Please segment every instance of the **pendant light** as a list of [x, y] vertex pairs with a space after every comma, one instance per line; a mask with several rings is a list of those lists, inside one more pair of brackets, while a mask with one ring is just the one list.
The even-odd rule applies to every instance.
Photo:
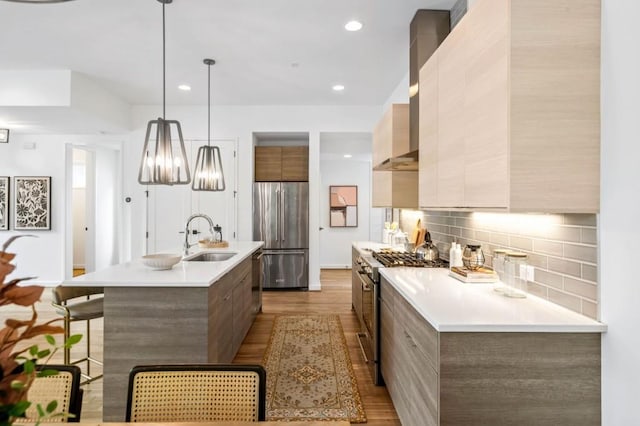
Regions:
[[[166, 69], [165, 50], [165, 4], [170, 4], [173, 0], [156, 0], [162, 3], [162, 26], [163, 36], [162, 40], [163, 56], [163, 117], [148, 122], [138, 178], [139, 184], [154, 185], [163, 185], [186, 184], [190, 183], [191, 179], [181, 127], [177, 120], [165, 120], [166, 104], [166, 82], [165, 73]], [[172, 127], [176, 130], [179, 140], [172, 141]], [[152, 134], [156, 137], [151, 138]]]
[[208, 145], [199, 147], [198, 151], [192, 186], [193, 191], [225, 191], [225, 182], [219, 146], [211, 146], [211, 66], [215, 64], [215, 60], [211, 59], [204, 59], [203, 62], [208, 66]]

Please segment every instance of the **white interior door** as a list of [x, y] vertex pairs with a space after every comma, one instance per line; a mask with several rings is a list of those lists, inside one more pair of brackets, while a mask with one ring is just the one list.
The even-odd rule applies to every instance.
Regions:
[[[181, 251], [185, 239], [184, 230], [186, 221], [191, 214], [202, 213], [211, 217], [214, 223], [222, 226], [223, 240], [232, 241], [236, 239], [237, 231], [237, 199], [236, 195], [237, 183], [237, 161], [235, 154], [237, 147], [237, 140], [231, 139], [225, 140], [214, 140], [210, 143], [220, 148], [226, 187], [225, 191], [218, 192], [200, 191], [193, 191], [190, 185], [177, 185], [171, 186], [159, 185], [149, 186], [150, 197], [149, 204], [150, 208], [147, 228], [149, 233], [148, 248], [148, 253], [172, 252]], [[201, 233], [197, 235], [189, 235], [190, 244], [195, 244], [200, 239], [206, 238], [209, 234], [208, 223], [203, 219], [195, 219], [189, 227]], [[204, 140], [189, 140], [184, 142], [191, 153], [189, 165], [193, 176], [198, 148], [208, 143]]]

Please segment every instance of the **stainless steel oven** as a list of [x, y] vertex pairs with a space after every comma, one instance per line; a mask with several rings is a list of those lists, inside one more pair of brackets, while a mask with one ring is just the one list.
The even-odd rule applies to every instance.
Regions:
[[358, 261], [359, 269], [357, 272], [361, 283], [362, 299], [362, 317], [364, 326], [361, 332], [357, 334], [359, 343], [374, 383], [377, 385], [383, 385], [379, 361], [380, 356], [379, 341], [380, 337], [379, 330], [379, 276], [377, 270], [379, 265], [373, 258], [367, 257], [361, 257]]
[[379, 386], [384, 384], [381, 372], [380, 357], [380, 282], [379, 269], [391, 267], [447, 267], [449, 263], [440, 259], [432, 260], [418, 259], [414, 253], [391, 251], [380, 251], [358, 257], [358, 276], [361, 282], [362, 300], [362, 331], [357, 334], [361, 348], [374, 383]]

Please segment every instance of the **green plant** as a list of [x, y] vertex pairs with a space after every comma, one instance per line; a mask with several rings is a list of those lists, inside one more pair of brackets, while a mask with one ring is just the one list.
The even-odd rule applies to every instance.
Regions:
[[[11, 425], [18, 417], [24, 417], [26, 410], [32, 405], [27, 399], [28, 391], [35, 378], [57, 374], [57, 371], [45, 367], [47, 363], [59, 349], [72, 346], [81, 339], [82, 335], [74, 335], [61, 345], [57, 345], [53, 334], [63, 334], [63, 328], [54, 324], [58, 319], [39, 324], [35, 305], [40, 299], [44, 288], [36, 285], [22, 286], [17, 284], [35, 277], [15, 278], [5, 283], [5, 279], [16, 267], [10, 262], [15, 258], [15, 254], [6, 251], [9, 246], [18, 236], [14, 236], [5, 242], [0, 251], [0, 307], [13, 304], [31, 309], [31, 319], [21, 320], [9, 318], [5, 320], [5, 327], [0, 330], [0, 426]], [[56, 413], [57, 401], [52, 401], [45, 406], [37, 404], [38, 421], [66, 414]], [[35, 338], [43, 336], [48, 346], [42, 350], [38, 344], [28, 344]]]

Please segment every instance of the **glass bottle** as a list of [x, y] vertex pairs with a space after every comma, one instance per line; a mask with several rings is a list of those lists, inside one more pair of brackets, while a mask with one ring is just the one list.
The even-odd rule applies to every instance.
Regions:
[[527, 254], [518, 252], [507, 252], [504, 265], [505, 282], [506, 286], [503, 294], [508, 297], [521, 298], [526, 297], [527, 287], [526, 270], [527, 272]]
[[505, 278], [504, 269], [506, 257], [507, 250], [501, 249], [494, 249], [493, 254], [492, 267], [498, 276], [498, 280], [494, 286], [494, 290], [501, 293], [505, 292]]

